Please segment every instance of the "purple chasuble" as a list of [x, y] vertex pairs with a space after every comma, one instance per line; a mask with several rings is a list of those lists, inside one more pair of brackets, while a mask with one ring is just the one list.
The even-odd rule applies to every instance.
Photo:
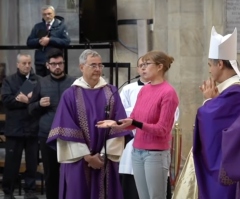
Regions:
[[239, 169], [240, 163], [240, 115], [231, 126], [223, 131], [222, 140], [222, 151], [222, 163], [221, 167], [220, 174], [221, 183], [225, 185], [230, 185], [236, 183], [238, 183], [238, 190], [237, 194], [236, 199], [240, 199], [240, 192], [239, 187], [240, 189], [240, 182], [239, 184], [240, 178], [240, 173]]
[[[48, 143], [52, 146], [56, 146], [57, 138], [66, 141], [79, 142], [87, 145], [92, 154], [99, 153], [104, 145], [104, 137], [105, 129], [100, 129], [95, 126], [97, 122], [105, 119], [105, 108], [107, 104], [110, 104], [110, 119], [117, 120], [126, 118], [126, 114], [117, 91], [109, 102], [111, 94], [116, 91], [116, 87], [109, 85], [96, 89], [86, 89], [76, 86], [72, 86], [63, 93], [52, 125], [52, 129], [49, 134]], [[73, 163], [61, 163], [59, 199], [104, 199], [104, 169], [93, 169], [88, 167], [87, 162], [83, 159]], [[123, 199], [123, 196], [119, 179], [118, 168], [119, 163], [108, 160], [106, 173], [107, 179], [107, 194], [109, 199]], [[132, 132], [123, 130], [121, 131], [111, 130], [107, 138], [108, 139], [116, 137], [128, 136], [132, 136]]]
[[[235, 199], [237, 190], [237, 185], [233, 183], [228, 186], [223, 185], [221, 175], [222, 149], [224, 149], [225, 145], [222, 145], [223, 130], [230, 127], [240, 114], [240, 85], [232, 85], [225, 90], [217, 97], [213, 99], [206, 102], [203, 106], [199, 108], [197, 113], [194, 132], [193, 154], [199, 193], [199, 199]], [[232, 145], [232, 142], [229, 142], [228, 145]]]

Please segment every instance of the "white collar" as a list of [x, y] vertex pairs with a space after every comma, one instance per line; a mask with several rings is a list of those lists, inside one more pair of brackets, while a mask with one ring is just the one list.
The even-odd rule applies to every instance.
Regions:
[[217, 86], [219, 93], [220, 93], [222, 92], [233, 84], [239, 82], [240, 82], [240, 79], [238, 75], [236, 75], [232, 76], [231, 78], [229, 78], [223, 82], [221, 83]]
[[54, 18], [50, 23], [48, 22], [45, 23], [47, 24], [45, 25], [50, 24], [50, 28], [51, 27], [55, 20]]
[[27, 75], [26, 74], [26, 78], [29, 79], [30, 73]]
[[75, 86], [73, 85], [77, 86], [87, 89], [95, 89], [103, 87], [108, 84], [107, 83], [104, 79], [105, 78], [100, 77], [99, 80], [99, 82], [93, 87], [95, 88], [91, 88], [91, 86], [85, 81], [83, 77], [81, 77], [77, 79], [73, 82], [72, 86]]

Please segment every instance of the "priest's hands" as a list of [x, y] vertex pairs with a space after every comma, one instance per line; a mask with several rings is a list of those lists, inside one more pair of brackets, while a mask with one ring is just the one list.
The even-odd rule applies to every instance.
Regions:
[[116, 121], [112, 120], [105, 120], [97, 122], [96, 127], [101, 128], [109, 128], [114, 126], [117, 125]]
[[204, 82], [202, 86], [200, 86], [200, 90], [202, 91], [203, 95], [204, 98], [207, 99], [214, 98], [218, 96], [219, 94], [218, 89], [216, 85], [216, 82], [211, 78], [205, 81]]
[[88, 167], [92, 167], [94, 169], [101, 169], [104, 165], [104, 163], [101, 158], [98, 152], [97, 154], [93, 155], [88, 155], [84, 156], [84, 160], [88, 163]]

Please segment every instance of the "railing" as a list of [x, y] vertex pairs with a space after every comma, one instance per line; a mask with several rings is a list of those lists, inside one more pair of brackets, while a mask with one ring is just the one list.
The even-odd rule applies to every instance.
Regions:
[[[131, 68], [130, 63], [114, 63], [113, 60], [113, 43], [99, 44], [95, 44], [87, 43], [85, 44], [73, 45], [69, 45], [68, 47], [64, 49], [64, 59], [66, 64], [65, 65], [65, 72], [68, 73], [68, 50], [79, 49], [109, 49], [109, 54], [110, 60], [109, 58], [109, 63], [104, 63], [104, 64], [109, 70], [110, 75], [109, 76], [109, 83], [115, 85], [117, 88], [119, 83], [118, 80], [120, 79], [118, 78], [119, 72], [119, 68], [127, 68], [127, 79], [129, 82], [131, 73]], [[34, 49], [24, 45], [2, 45], [1, 47], [0, 45], [0, 50], [34, 50]], [[115, 73], [115, 77], [114, 79], [114, 75]], [[115, 82], [114, 84], [114, 80], [115, 78]]]

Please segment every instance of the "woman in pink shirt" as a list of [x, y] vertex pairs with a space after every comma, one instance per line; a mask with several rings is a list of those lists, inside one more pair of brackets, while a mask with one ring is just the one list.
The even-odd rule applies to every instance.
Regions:
[[151, 51], [142, 57], [143, 63], [141, 66], [144, 71], [143, 74], [145, 79], [149, 79], [151, 83], [143, 87], [140, 91], [133, 111], [129, 118], [123, 119], [118, 122], [109, 120], [101, 121], [96, 125], [101, 128], [108, 127], [122, 129], [132, 129], [136, 128], [136, 133], [133, 145], [134, 148], [132, 152], [132, 160], [134, 176], [140, 199], [166, 199], [167, 181], [170, 162], [171, 132], [174, 121], [174, 116], [178, 103], [178, 98], [175, 90], [164, 78], [166, 71], [168, 71], [174, 59], [163, 52], [157, 51]]

